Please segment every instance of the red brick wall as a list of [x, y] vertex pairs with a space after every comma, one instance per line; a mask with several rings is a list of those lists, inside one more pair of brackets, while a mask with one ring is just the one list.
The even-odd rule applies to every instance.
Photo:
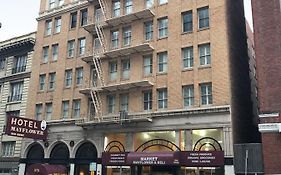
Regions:
[[260, 111], [261, 113], [270, 112], [274, 112], [281, 111], [281, 59], [281, 18], [279, 0], [271, 0], [270, 2], [262, 0], [252, 0], [253, 15], [254, 21], [255, 43], [255, 47], [257, 66], [258, 88], [258, 92]]

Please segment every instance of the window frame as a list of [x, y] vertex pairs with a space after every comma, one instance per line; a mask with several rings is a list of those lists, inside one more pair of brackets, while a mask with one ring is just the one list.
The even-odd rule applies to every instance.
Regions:
[[64, 119], [65, 119], [69, 118], [69, 100], [63, 100], [62, 103], [62, 107], [61, 118]]
[[[198, 21], [198, 28], [199, 30], [206, 29], [210, 27], [210, 20], [209, 7], [207, 6], [205, 7], [199, 8], [197, 9]], [[201, 21], [203, 21], [203, 25], [202, 23]]]
[[72, 85], [72, 76], [73, 72], [72, 74], [72, 69], [69, 69], [65, 70], [65, 84], [64, 82], [65, 88], [70, 88]]
[[45, 36], [50, 36], [52, 33], [52, 20], [50, 19], [48, 20], [46, 20], [45, 23]]
[[157, 20], [158, 24], [158, 37], [159, 39], [168, 37], [168, 18], [167, 16], [165, 17], [160, 18]]
[[[206, 105], [212, 105], [213, 103], [212, 88], [212, 83], [204, 83], [200, 84], [200, 93], [201, 97], [200, 98], [200, 104], [205, 106]], [[207, 100], [204, 100], [205, 99]]]
[[121, 66], [122, 74], [121, 78], [122, 80], [126, 80], [130, 79], [130, 58], [124, 58], [126, 59], [122, 59], [121, 62]]
[[132, 37], [132, 31], [131, 26], [126, 26], [128, 27], [125, 27], [121, 30], [123, 30], [122, 35], [123, 33], [123, 46], [126, 46], [124, 47], [129, 46], [131, 45]]
[[158, 69], [158, 73], [167, 73], [168, 69], [168, 52], [166, 51], [162, 52], [161, 52], [157, 54]]
[[115, 113], [116, 98], [116, 96], [112, 94], [108, 94], [110, 95], [107, 95], [107, 110], [108, 114], [112, 114]]
[[59, 44], [57, 43], [58, 44], [53, 44], [52, 47], [52, 51], [51, 49], [52, 55], [52, 61], [57, 61], [58, 60], [59, 48]]
[[56, 34], [61, 32], [61, 27], [62, 21], [61, 17], [56, 17], [55, 20], [55, 28], [54, 33]]
[[75, 40], [69, 40], [67, 44], [67, 58], [73, 58], [75, 55]]
[[73, 102], [72, 106], [73, 104], [72, 110], [73, 108], [73, 117], [76, 118], [80, 118], [81, 114], [81, 99], [75, 99], [74, 98]]
[[77, 27], [77, 11], [70, 14], [70, 29], [73, 29]]
[[39, 91], [44, 91], [45, 89], [46, 75], [47, 74], [40, 74], [39, 77]]
[[79, 56], [84, 55], [86, 50], [86, 38], [84, 37], [80, 38], [78, 40], [78, 52]]
[[84, 72], [83, 71], [83, 67], [78, 67], [80, 68], [76, 68], [76, 85], [82, 85], [83, 83], [83, 76]]
[[52, 119], [53, 107], [53, 103], [51, 102], [47, 102], [45, 105], [45, 120], [47, 120], [48, 121]]
[[[143, 110], [146, 111], [151, 111], [152, 109], [153, 98], [152, 94], [152, 90], [145, 90], [147, 91], [143, 91]], [[147, 99], [146, 97], [147, 94]]]
[[[210, 43], [204, 43], [206, 44], [202, 44], [198, 45], [199, 58], [199, 62], [200, 66], [206, 66], [211, 65], [211, 47]], [[203, 51], [203, 55], [202, 53], [201, 51]]]
[[56, 73], [54, 72], [50, 73], [49, 72], [48, 83], [48, 90], [51, 91], [55, 89], [56, 75]]
[[144, 29], [145, 41], [149, 41], [153, 39], [153, 21], [151, 20], [149, 21], [144, 22]]
[[[143, 58], [143, 71], [144, 73], [143, 72], [144, 77], [145, 77], [149, 76], [153, 74], [153, 55], [151, 54], [149, 55], [144, 55]], [[146, 64], [146, 61], [144, 60], [149, 60], [149, 62], [150, 63]], [[148, 72], [147, 70], [149, 70], [149, 74]]]
[[131, 14], [133, 11], [133, 0], [124, 0], [124, 15]]
[[110, 61], [109, 64], [109, 79], [110, 81], [114, 81], [117, 80], [117, 74], [118, 68], [118, 64], [116, 60], [112, 61]]
[[88, 21], [88, 9], [87, 8], [85, 9], [80, 10], [80, 26], [84, 26], [87, 25]]
[[164, 89], [158, 89], [157, 92], [157, 99], [158, 105], [157, 105], [159, 110], [167, 109], [168, 107], [168, 93], [167, 88], [162, 88]]
[[191, 107], [194, 106], [194, 86], [192, 85], [186, 85], [182, 87], [183, 99], [183, 104], [185, 108]]
[[194, 51], [193, 46], [188, 47], [182, 48], [182, 57], [183, 65], [183, 69], [188, 69], [193, 68], [194, 64]]
[[190, 11], [183, 12], [182, 15], [182, 32], [184, 33], [188, 33], [193, 31], [193, 15], [192, 10], [188, 10]]

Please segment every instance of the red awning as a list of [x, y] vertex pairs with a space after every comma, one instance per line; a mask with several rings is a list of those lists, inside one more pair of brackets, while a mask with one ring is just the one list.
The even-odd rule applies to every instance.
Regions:
[[26, 173], [27, 171], [27, 175], [47, 175], [53, 173], [66, 173], [67, 171], [66, 167], [65, 167], [62, 165], [51, 165], [46, 163], [44, 164], [33, 164], [28, 167]]

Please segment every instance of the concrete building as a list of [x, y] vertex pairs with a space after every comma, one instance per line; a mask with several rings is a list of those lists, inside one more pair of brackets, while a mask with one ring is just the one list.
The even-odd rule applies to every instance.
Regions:
[[[257, 142], [258, 136], [252, 110], [245, 24], [243, 10], [243, 2], [238, 0], [234, 1], [221, 0], [211, 1], [203, 0], [195, 1], [173, 0], [148, 0], [144, 1], [130, 0], [98, 1], [42, 0], [38, 20], [38, 31], [36, 39], [36, 47], [28, 101], [29, 106], [27, 115], [39, 120], [47, 120], [49, 134], [47, 140], [42, 141], [26, 140], [23, 146], [20, 173], [24, 173], [34, 163], [62, 164], [68, 168], [69, 174], [89, 174], [89, 169], [99, 174], [147, 174], [151, 173], [166, 174], [187, 174], [200, 173], [233, 174], [233, 143]], [[174, 154], [182, 151], [223, 151], [223, 164], [210, 166], [209, 168], [182, 166]], [[154, 152], [160, 153], [163, 159], [172, 156], [176, 161], [169, 164], [161, 160], [157, 166], [150, 161], [143, 166], [134, 160], [133, 156], [150, 158]], [[110, 163], [105, 157], [113, 152], [120, 152], [119, 163]], [[131, 159], [133, 163], [127, 163], [124, 159]], [[158, 154], [152, 159], [158, 159]]]
[[266, 3], [263, 1], [256, 1], [252, 0], [252, 4], [254, 24], [255, 42], [255, 47], [257, 68], [258, 90], [260, 121], [259, 129], [262, 134], [264, 165], [265, 174], [281, 174], [281, 168], [278, 162], [281, 156], [280, 149], [281, 144], [280, 127], [281, 119], [280, 115], [281, 109], [281, 97], [280, 90], [281, 84], [279, 80], [281, 76], [280, 73], [280, 62], [281, 54], [280, 50], [281, 44], [281, 38], [280, 34], [281, 30], [280, 24], [281, 20], [281, 11], [280, 9], [281, 5], [279, 0], [274, 0], [270, 3]]
[[17, 116], [26, 117], [27, 98], [28, 88], [30, 82], [31, 68], [33, 53], [33, 49], [35, 42], [35, 33], [31, 33], [25, 35], [13, 38], [0, 42], [0, 128], [1, 132], [0, 143], [1, 150], [0, 165], [0, 174], [10, 175], [11, 174], [18, 174], [18, 166], [20, 157], [22, 138], [8, 136], [4, 134], [6, 122], [6, 116], [11, 115]]

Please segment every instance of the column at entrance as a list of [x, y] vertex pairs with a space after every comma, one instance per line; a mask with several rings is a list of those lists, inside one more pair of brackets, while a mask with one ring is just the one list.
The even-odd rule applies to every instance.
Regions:
[[75, 169], [75, 165], [76, 164], [72, 163], [71, 162], [70, 167], [69, 175], [74, 175]]
[[19, 166], [19, 170], [18, 174], [21, 175], [21, 174], [25, 174], [25, 172], [26, 164], [24, 163], [20, 163]]

